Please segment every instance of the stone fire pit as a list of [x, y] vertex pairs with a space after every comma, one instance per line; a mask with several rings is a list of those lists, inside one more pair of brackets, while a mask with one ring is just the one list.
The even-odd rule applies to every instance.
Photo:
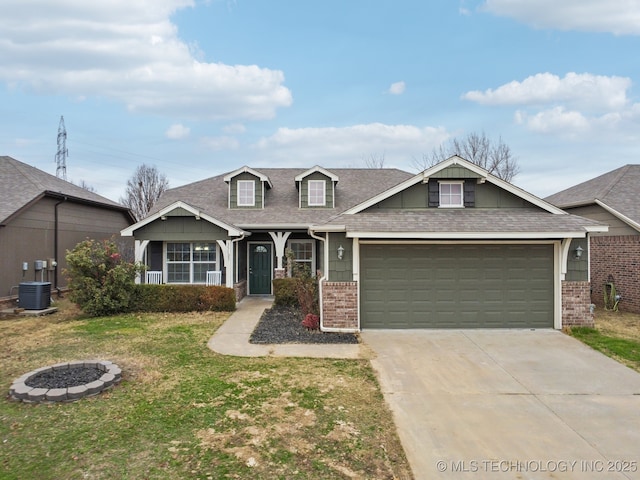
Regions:
[[30, 403], [57, 402], [68, 402], [95, 395], [107, 389], [120, 382], [122, 373], [121, 369], [114, 363], [104, 360], [86, 360], [84, 361], [73, 361], [36, 369], [16, 379], [11, 386], [9, 393], [12, 399]]

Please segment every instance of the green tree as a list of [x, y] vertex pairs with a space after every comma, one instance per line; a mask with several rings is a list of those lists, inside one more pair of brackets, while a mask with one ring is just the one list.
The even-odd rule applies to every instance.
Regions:
[[127, 311], [131, 309], [134, 291], [134, 284], [136, 275], [141, 272], [142, 266], [124, 260], [113, 240], [96, 241], [90, 238], [78, 244], [73, 250], [67, 252], [66, 258], [68, 267], [64, 273], [69, 277], [70, 299], [81, 307], [84, 312], [91, 316], [97, 316], [110, 315]]

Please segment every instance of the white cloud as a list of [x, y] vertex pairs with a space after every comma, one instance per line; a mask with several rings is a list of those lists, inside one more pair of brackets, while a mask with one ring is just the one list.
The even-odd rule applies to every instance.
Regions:
[[178, 140], [187, 138], [190, 134], [190, 128], [186, 127], [181, 124], [175, 124], [170, 126], [168, 130], [165, 133], [166, 137], [173, 140]]
[[361, 160], [363, 156], [385, 152], [385, 166], [396, 166], [407, 168], [411, 163], [413, 158], [419, 158], [447, 139], [449, 135], [443, 127], [419, 127], [411, 125], [389, 125], [377, 123], [340, 127], [312, 128], [280, 128], [274, 135], [260, 139], [255, 147], [281, 163], [298, 164], [308, 164], [317, 163], [326, 166], [334, 165], [339, 166], [350, 165]]
[[564, 78], [547, 72], [528, 77], [521, 82], [513, 81], [494, 89], [488, 89], [484, 91], [471, 91], [464, 94], [464, 99], [487, 105], [536, 105], [563, 102], [587, 108], [610, 110], [621, 108], [627, 104], [626, 92], [631, 86], [631, 80], [625, 77], [592, 75], [588, 73], [580, 74], [571, 72], [566, 74]]
[[78, 98], [93, 96], [109, 98], [123, 103], [131, 111], [195, 118], [216, 119], [246, 118], [251, 119], [272, 118], [278, 108], [292, 105], [291, 93], [284, 85], [283, 72], [252, 65], [230, 65], [202, 62], [196, 46], [188, 45], [179, 38], [176, 26], [170, 20], [170, 16], [179, 9], [194, 6], [194, 0], [112, 0], [108, 2], [87, 2], [83, 0], [60, 0], [53, 2], [46, 0], [5, 0], [0, 18], [0, 56], [3, 60], [0, 79], [11, 87], [46, 94], [63, 94]]
[[525, 124], [530, 130], [542, 133], [562, 132], [566, 135], [578, 134], [587, 131], [590, 127], [590, 121], [583, 115], [579, 112], [573, 111], [568, 111], [563, 107], [555, 107], [551, 109], [542, 111], [532, 116], [529, 115], [525, 112], [520, 111], [516, 112], [516, 123]]
[[404, 81], [400, 81], [392, 84], [391, 85], [389, 89], [389, 93], [395, 95], [400, 95], [404, 93], [406, 88], [406, 85]]
[[223, 131], [228, 134], [240, 134], [245, 132], [246, 131], [246, 127], [242, 124], [234, 123], [236, 124], [230, 124], [223, 127]]
[[640, 0], [621, 0], [615, 1], [593, 0], [487, 0], [481, 8], [496, 15], [510, 17], [538, 28], [547, 28], [563, 30], [573, 30], [593, 32], [608, 32], [617, 35], [640, 35]]
[[228, 136], [219, 136], [217, 137], [203, 137], [201, 141], [207, 149], [215, 151], [228, 150], [234, 150], [239, 148], [240, 144], [236, 138]]

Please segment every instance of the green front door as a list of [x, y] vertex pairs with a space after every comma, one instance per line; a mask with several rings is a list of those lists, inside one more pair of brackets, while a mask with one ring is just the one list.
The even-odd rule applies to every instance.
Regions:
[[270, 243], [250, 243], [249, 264], [249, 294], [258, 295], [267, 295], [271, 294], [272, 267], [272, 252]]

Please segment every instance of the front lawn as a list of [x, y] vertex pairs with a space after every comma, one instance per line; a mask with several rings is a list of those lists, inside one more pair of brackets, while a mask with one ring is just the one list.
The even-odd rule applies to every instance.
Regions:
[[7, 393], [14, 379], [36, 368], [75, 359], [103, 359], [115, 362], [123, 369], [123, 381], [108, 392], [72, 403], [33, 405], [3, 399], [0, 408], [0, 479], [183, 479], [253, 478], [257, 479], [334, 478], [411, 478], [410, 470], [372, 369], [366, 360], [335, 360], [229, 357], [209, 351], [205, 343], [228, 316], [220, 313], [176, 314], [136, 314], [90, 319], [78, 317], [63, 303], [61, 312], [45, 317], [0, 320], [0, 383]]
[[577, 327], [570, 328], [570, 334], [584, 343], [599, 351], [640, 372], [640, 314], [606, 311], [598, 310], [595, 316], [595, 328]]

